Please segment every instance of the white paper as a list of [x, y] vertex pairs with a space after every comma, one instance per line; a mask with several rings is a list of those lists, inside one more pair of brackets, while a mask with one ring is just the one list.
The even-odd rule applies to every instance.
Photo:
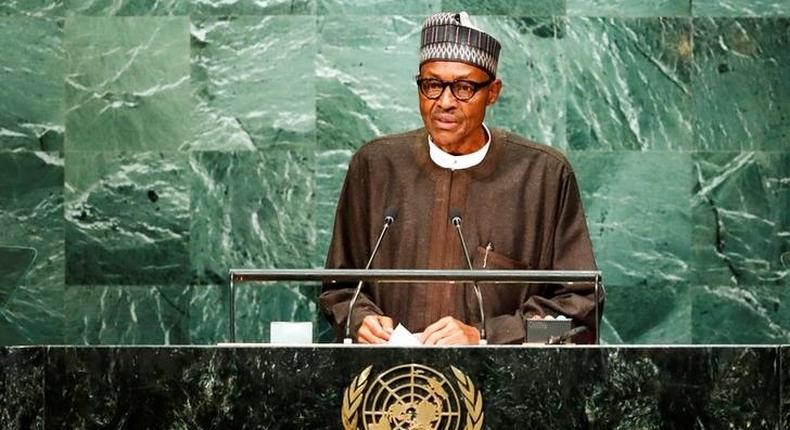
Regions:
[[270, 342], [273, 344], [312, 344], [313, 336], [312, 334], [313, 330], [312, 322], [290, 322], [277, 321], [271, 322], [270, 329]]
[[421, 346], [422, 344], [417, 336], [411, 333], [406, 327], [399, 323], [391, 335], [388, 344], [395, 346]]

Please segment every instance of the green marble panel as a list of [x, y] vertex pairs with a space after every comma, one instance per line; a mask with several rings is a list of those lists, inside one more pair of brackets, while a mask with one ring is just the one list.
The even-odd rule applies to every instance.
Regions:
[[691, 6], [692, 0], [567, 0], [567, 15], [578, 16], [611, 17], [652, 17], [689, 16], [691, 13]]
[[191, 291], [189, 303], [189, 343], [197, 345], [204, 344], [215, 344], [229, 341], [228, 328], [228, 298], [226, 285], [197, 285], [191, 287]]
[[[324, 258], [316, 256], [315, 200], [316, 196], [315, 161], [311, 149], [270, 150], [265, 152], [197, 152], [191, 157], [194, 174], [192, 210], [193, 216], [191, 243], [192, 262], [197, 282], [204, 285], [193, 287], [201, 292], [193, 304], [192, 331], [195, 341], [211, 343], [226, 339], [227, 299], [222, 288], [227, 285], [227, 271], [231, 268], [308, 268]], [[242, 284], [238, 289], [236, 300], [237, 326], [237, 339], [256, 342], [268, 341], [270, 321], [319, 321], [316, 302], [318, 294], [317, 286], [256, 285]]]
[[192, 80], [196, 102], [193, 138], [187, 148], [197, 150], [251, 150], [298, 143], [313, 143], [315, 139], [315, 80], [316, 30], [315, 17], [303, 16], [249, 16], [227, 20], [200, 20], [192, 24]]
[[489, 0], [485, 1], [467, 0], [442, 0], [442, 10], [449, 11], [466, 11], [471, 14], [488, 15], [533, 16], [565, 15], [566, 6], [566, 0]]
[[334, 332], [319, 311], [317, 300], [321, 288], [320, 284], [274, 283], [269, 284], [247, 283], [237, 286], [236, 305], [236, 338], [238, 342], [270, 342], [270, 322], [280, 321], [307, 322], [313, 322], [313, 338], [325, 342], [334, 340]]
[[606, 285], [606, 300], [601, 327], [601, 342], [607, 344], [692, 344], [692, 297], [688, 283], [682, 282], [675, 283], [647, 280], [641, 284], [627, 285]]
[[317, 243], [313, 267], [321, 267], [325, 265], [326, 257], [333, 230], [336, 207], [346, 174], [348, 165], [353, 154], [352, 150], [330, 150], [316, 153], [316, 197], [315, 201], [316, 209], [316, 231]]
[[66, 137], [68, 150], [116, 150], [175, 149], [184, 144], [191, 128], [189, 120], [191, 111], [188, 30], [188, 20], [184, 18], [159, 17], [109, 18], [71, 17], [66, 20], [65, 43], [67, 58], [66, 95]]
[[78, 345], [160, 345], [189, 344], [189, 288], [180, 286], [127, 286], [71, 285], [66, 287], [64, 305], [65, 315], [65, 336], [67, 344]]
[[38, 17], [63, 16], [63, 0], [3, 0], [0, 4], [0, 16], [6, 15], [13, 16], [27, 16]]
[[314, 14], [316, 9], [316, 0], [223, 0], [219, 1], [215, 0], [183, 0], [189, 3], [191, 16], [199, 16], [254, 15], [297, 14]]
[[573, 152], [571, 157], [580, 187], [597, 262], [608, 292], [604, 315], [602, 338], [608, 343], [688, 343], [691, 337], [689, 282], [691, 277], [690, 260], [691, 230], [689, 192], [692, 181], [690, 155], [681, 153], [616, 151], [618, 152]]
[[565, 100], [566, 94], [559, 48], [557, 39], [564, 31], [564, 21], [559, 18], [503, 17], [484, 17], [476, 19], [479, 25], [494, 34], [502, 45], [497, 75], [503, 82], [503, 88], [499, 101], [487, 112], [486, 123], [491, 126], [500, 127], [541, 143], [561, 148], [566, 148], [565, 123]]
[[693, 206], [693, 256], [698, 278], [696, 282], [701, 285], [718, 286], [761, 285], [790, 286], [790, 238], [787, 233], [790, 229], [790, 184], [788, 178], [790, 170], [790, 154], [783, 152], [735, 152], [729, 153], [694, 153], [695, 175]]
[[790, 131], [790, 82], [787, 78], [787, 71], [790, 66], [790, 19], [752, 19], [707, 18], [694, 20], [694, 46], [695, 66], [693, 74], [694, 97], [695, 103], [696, 148], [702, 150], [727, 150], [750, 149], [786, 150]]
[[157, 0], [153, 2], [150, 0], [113, 0], [111, 3], [106, 0], [66, 0], [66, 15], [73, 15], [100, 16], [130, 16], [153, 15], [187, 15], [189, 11], [189, 4], [188, 0]]
[[689, 199], [692, 182], [691, 155], [677, 152], [640, 152], [620, 151], [611, 153], [583, 152], [572, 153], [571, 157], [580, 187], [588, 224], [598, 264], [603, 273], [604, 281], [611, 285], [643, 285], [647, 283], [673, 283], [690, 281], [692, 272], [689, 263], [691, 256], [691, 212]]
[[691, 70], [691, 20], [682, 18], [614, 19], [572, 17], [568, 19], [568, 32], [560, 44], [567, 67], [568, 84], [567, 113], [568, 146], [573, 149], [636, 150], [684, 150], [692, 148], [692, 124], [690, 120], [693, 104], [690, 76]]
[[[240, 284], [237, 289], [236, 304], [236, 327], [237, 341], [266, 342], [270, 341], [270, 323], [274, 321], [308, 321], [313, 323], [314, 342], [328, 343], [334, 341], [334, 332], [328, 322], [318, 313], [317, 298], [320, 288], [317, 284], [300, 286], [295, 284]], [[190, 344], [214, 344], [228, 341], [228, 303], [227, 285], [201, 285], [192, 287], [190, 306]]]
[[692, 332], [693, 342], [699, 344], [769, 344], [790, 343], [790, 312], [787, 308], [787, 304], [790, 300], [790, 291], [786, 286], [746, 285], [737, 286], [702, 286], [692, 289]]
[[189, 235], [190, 205], [186, 153], [147, 152], [90, 152], [66, 152], [66, 155], [66, 274], [66, 284], [74, 285], [168, 285], [176, 282], [186, 284], [191, 278], [189, 271]]
[[726, 16], [730, 17], [751, 16], [790, 16], [790, 3], [786, 0], [692, 0], [692, 10], [694, 16]]
[[62, 302], [64, 269], [63, 226], [63, 181], [64, 167], [63, 158], [57, 153], [18, 151], [0, 151], [0, 226], [0, 281], [0, 345], [62, 343], [63, 315], [60, 306]]
[[[413, 80], [418, 71], [419, 29], [423, 19], [393, 16], [387, 18], [383, 24], [380, 18], [350, 17], [319, 17], [318, 92], [318, 142], [321, 149], [355, 148], [376, 136], [403, 131], [423, 126], [419, 114], [417, 90]], [[558, 31], [558, 22], [551, 18], [476, 17], [478, 25], [500, 38], [503, 44], [499, 74], [505, 83], [502, 97], [489, 113], [487, 124], [505, 128], [533, 139], [559, 146], [564, 145], [564, 134], [562, 81], [554, 36]]]
[[317, 75], [316, 94], [318, 145], [320, 149], [343, 149], [356, 148], [376, 136], [417, 128], [422, 125], [417, 102], [417, 90], [413, 79], [417, 72], [419, 39], [422, 18], [397, 16], [367, 17], [324, 16], [318, 18], [319, 45], [316, 60]]
[[0, 78], [3, 82], [0, 86], [0, 149], [12, 149], [23, 148], [32, 150], [53, 151], [63, 150], [64, 121], [63, 102], [64, 54], [62, 48], [63, 27], [58, 21], [35, 18], [14, 17], [0, 19], [0, 57], [2, 61], [0, 69]]
[[427, 16], [440, 10], [441, 0], [318, 0], [318, 13], [324, 15], [374, 15], [378, 16], [387, 15], [423, 15]]
[[315, 201], [314, 163], [312, 152], [306, 149], [292, 149], [261, 152], [200, 152], [193, 154], [191, 161], [194, 179], [192, 186], [192, 204], [191, 249], [192, 263], [198, 282], [225, 285], [229, 268], [308, 268], [312, 266], [316, 241], [315, 224]]

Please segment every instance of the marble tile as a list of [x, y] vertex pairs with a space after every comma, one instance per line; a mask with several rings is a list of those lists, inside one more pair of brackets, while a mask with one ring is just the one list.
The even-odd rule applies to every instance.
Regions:
[[64, 0], [4, 0], [0, 5], [0, 16], [20, 16], [43, 17], [55, 17], [63, 15], [63, 4]]
[[0, 426], [4, 429], [44, 429], [44, 381], [45, 351], [41, 348], [1, 348], [0, 353]]
[[790, 243], [787, 233], [790, 229], [790, 187], [788, 183], [788, 173], [790, 169], [790, 154], [783, 152], [700, 152], [693, 155], [695, 181], [692, 203], [693, 235], [692, 244], [694, 265], [697, 272], [697, 284], [715, 286], [763, 285], [781, 287], [787, 287], [790, 280], [788, 247]]
[[229, 341], [228, 310], [228, 302], [227, 285], [197, 285], [190, 287], [191, 291], [189, 298], [189, 341], [191, 345], [215, 344]]
[[685, 282], [691, 279], [690, 258], [691, 225], [689, 191], [692, 182], [690, 155], [672, 152], [622, 152], [609, 153], [585, 152], [570, 153], [580, 187], [589, 229], [599, 267], [603, 272], [604, 282], [609, 285], [634, 285]]
[[316, 246], [315, 259], [313, 263], [313, 267], [323, 267], [325, 263], [327, 254], [333, 231], [336, 207], [348, 168], [348, 165], [353, 154], [352, 150], [329, 150], [316, 153], [316, 171], [315, 175], [316, 185]]
[[[267, 342], [271, 339], [271, 322], [279, 321], [302, 322], [313, 322], [313, 343], [334, 343], [334, 331], [328, 322], [319, 313], [317, 306], [317, 297], [320, 291], [319, 284], [296, 285], [295, 283], [265, 284], [257, 283], [241, 283], [237, 285], [236, 308], [236, 341]], [[190, 345], [225, 343], [229, 340], [228, 285], [198, 285], [193, 287], [190, 303]]]
[[422, 18], [397, 16], [371, 17], [322, 16], [318, 18], [318, 50], [316, 60], [316, 95], [318, 146], [320, 150], [357, 148], [367, 141], [378, 136], [420, 127], [422, 123], [419, 115], [416, 86], [413, 79], [417, 72], [419, 39]]
[[442, 0], [442, 10], [447, 11], [466, 11], [470, 14], [483, 15], [537, 16], [564, 15], [566, 8], [566, 0], [493, 0], [484, 2], [472, 0]]
[[197, 282], [220, 283], [224, 285], [229, 268], [310, 268], [316, 243], [314, 203], [315, 190], [313, 157], [307, 148], [263, 152], [202, 152], [193, 154], [190, 165], [193, 172], [192, 196], [191, 255]]
[[558, 42], [565, 30], [564, 20], [557, 18], [508, 17], [484, 17], [477, 20], [480, 26], [493, 34], [503, 45], [497, 72], [499, 78], [503, 80], [503, 90], [497, 103], [488, 110], [486, 123], [491, 126], [503, 128], [532, 140], [555, 147], [562, 148], [567, 147], [565, 132], [565, 101], [566, 93]]
[[190, 127], [191, 114], [188, 24], [187, 18], [157, 17], [109, 18], [72, 17], [66, 20], [65, 47], [67, 58], [67, 70], [65, 86], [67, 150], [109, 151], [114, 150], [159, 150], [176, 149], [185, 143]]
[[73, 15], [98, 16], [136, 16], [159, 15], [187, 15], [189, 11], [189, 0], [159, 0], [152, 2], [149, 0], [115, 0], [111, 2], [104, 0], [65, 0], [66, 4], [66, 15]]
[[441, 8], [442, 0], [318, 0], [318, 13], [322, 15], [373, 15], [377, 16], [388, 15], [422, 15], [427, 16], [431, 14], [445, 9]]
[[[314, 158], [307, 148], [261, 152], [201, 152], [193, 154], [192, 163], [195, 180], [192, 187], [192, 200], [191, 254], [196, 283], [220, 286], [227, 285], [227, 271], [231, 268], [309, 268], [314, 266], [316, 244]], [[237, 298], [237, 338], [260, 342], [268, 338], [269, 322], [274, 321], [303, 320], [318, 321], [316, 286], [287, 286], [279, 285], [239, 287]], [[224, 318], [227, 301], [221, 290], [204, 291], [202, 313], [200, 326], [192, 331], [208, 330], [207, 339], [219, 335], [218, 320]]]
[[66, 343], [72, 345], [167, 345], [190, 344], [189, 332], [190, 324], [189, 310], [190, 290], [187, 286], [133, 286], [71, 285], [66, 287], [63, 307], [65, 311], [65, 333]]
[[[607, 302], [605, 306], [602, 337], [607, 343], [688, 343], [690, 339], [690, 299], [688, 288], [692, 273], [689, 263], [691, 232], [689, 190], [692, 182], [690, 155], [672, 152], [619, 152], [572, 152], [571, 159], [579, 183], [597, 263], [607, 287]], [[635, 309], [650, 309], [650, 312], [635, 312]]]
[[0, 6], [0, 54], [2, 61], [0, 76], [3, 83], [0, 87], [0, 149], [24, 149], [44, 151], [58, 151], [63, 149], [64, 131], [63, 81], [64, 75], [64, 53], [62, 47], [63, 30], [62, 23], [52, 19], [17, 17], [2, 17], [2, 11], [4, 6]]
[[737, 286], [700, 286], [692, 289], [692, 341], [697, 344], [786, 344], [790, 342], [790, 313], [786, 304], [790, 298], [790, 291], [784, 286], [747, 285]]
[[784, 0], [693, 0], [692, 3], [693, 16], [709, 16], [718, 17], [725, 16], [729, 17], [750, 16], [790, 16], [790, 3]]
[[785, 308], [789, 275], [787, 260], [789, 220], [786, 213], [790, 203], [790, 189], [787, 185], [787, 173], [790, 169], [790, 155], [782, 152], [725, 152], [709, 153], [701, 152], [694, 155], [696, 181], [692, 203], [693, 234], [692, 239], [692, 260], [695, 271], [694, 310], [693, 335], [695, 343], [786, 343], [790, 338], [790, 309]]
[[0, 151], [0, 223], [3, 227], [0, 231], [0, 333], [0, 345], [48, 343], [62, 343], [62, 311], [59, 306], [61, 302], [64, 276], [63, 184], [64, 164], [62, 156], [57, 153], [21, 151]]
[[790, 66], [790, 19], [706, 18], [694, 20], [694, 65], [692, 83], [694, 89], [696, 149], [712, 151], [723, 150], [786, 150], [790, 131], [790, 86], [787, 79], [787, 70]]
[[607, 344], [692, 344], [692, 296], [689, 285], [685, 283], [654, 282], [648, 281], [641, 285], [608, 285], [606, 289], [606, 299], [601, 327], [601, 342]]
[[237, 285], [236, 306], [236, 342], [271, 342], [271, 323], [276, 321], [295, 322], [312, 322], [313, 338], [317, 339], [322, 336], [325, 343], [334, 339], [334, 332], [329, 328], [329, 324], [320, 313], [317, 302], [321, 286], [315, 283], [246, 283]]
[[564, 59], [568, 81], [567, 114], [568, 146], [573, 149], [616, 150], [686, 150], [693, 148], [691, 115], [693, 104], [690, 76], [692, 47], [691, 42], [691, 20], [682, 18], [654, 18], [634, 19], [569, 17], [567, 32], [560, 44]]
[[567, 0], [567, 14], [574, 16], [617, 17], [654, 17], [689, 16], [691, 13], [691, 8], [692, 0]]
[[277, 145], [315, 144], [315, 78], [316, 31], [315, 16], [246, 16], [232, 19], [210, 19], [193, 21], [191, 32], [192, 44], [192, 84], [194, 91], [195, 104], [193, 136], [186, 148], [194, 150], [251, 150], [267, 148]]
[[66, 284], [71, 285], [149, 285], [181, 283], [186, 284], [191, 278], [189, 263], [189, 229], [190, 215], [189, 176], [186, 154], [171, 152], [91, 152], [66, 152], [66, 262]]
[[211, 0], [183, 0], [189, 4], [191, 16], [212, 16], [245, 15], [308, 14], [314, 14], [316, 9], [316, 0], [225, 0], [221, 1]]

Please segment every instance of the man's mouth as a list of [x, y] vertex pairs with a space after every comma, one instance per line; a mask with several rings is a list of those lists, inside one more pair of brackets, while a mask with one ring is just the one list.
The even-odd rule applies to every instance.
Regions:
[[432, 118], [437, 127], [442, 128], [452, 128], [456, 126], [458, 122], [457, 118], [451, 114], [433, 114]]

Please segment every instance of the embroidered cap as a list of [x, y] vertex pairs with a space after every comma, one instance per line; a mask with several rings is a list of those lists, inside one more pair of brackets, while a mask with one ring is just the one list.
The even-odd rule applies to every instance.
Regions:
[[475, 27], [471, 22], [466, 12], [455, 13], [441, 12], [428, 17], [422, 27], [420, 58], [420, 65], [430, 61], [452, 61], [466, 63], [480, 68], [488, 72], [491, 78], [495, 77], [501, 45], [495, 38]]

